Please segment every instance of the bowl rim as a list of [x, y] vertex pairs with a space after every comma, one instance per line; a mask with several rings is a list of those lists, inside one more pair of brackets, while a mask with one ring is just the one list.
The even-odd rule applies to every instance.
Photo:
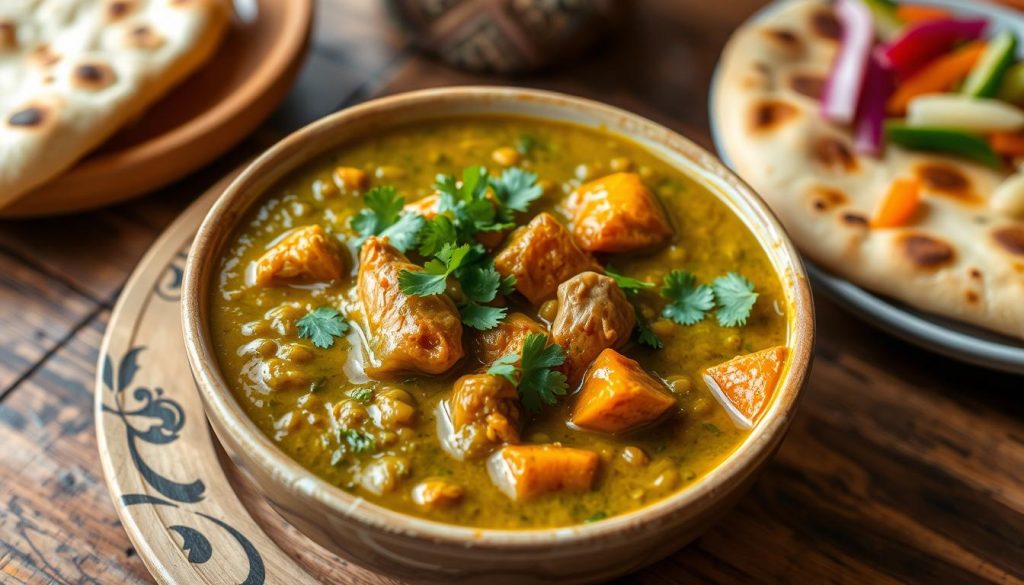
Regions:
[[[486, 547], [533, 552], [569, 542], [586, 542], [614, 536], [627, 537], [629, 533], [680, 518], [737, 487], [774, 452], [788, 428], [809, 373], [814, 341], [814, 311], [808, 279], [800, 257], [767, 203], [707, 150], [668, 128], [630, 112], [588, 99], [550, 91], [500, 86], [463, 86], [420, 90], [370, 100], [327, 116], [285, 137], [258, 157], [232, 182], [208, 212], [193, 241], [184, 272], [181, 303], [183, 329], [191, 371], [215, 430], [219, 422], [258, 464], [263, 472], [286, 490], [367, 528], [460, 547]], [[698, 177], [710, 190], [731, 191], [728, 196], [747, 204], [747, 217], [732, 205], [724, 193], [714, 193], [742, 220], [768, 255], [786, 298], [790, 317], [786, 344], [792, 356], [769, 406], [751, 432], [721, 463], [687, 487], [639, 509], [598, 522], [553, 528], [499, 529], [457, 525], [421, 518], [378, 505], [327, 482], [280, 450], [246, 415], [224, 381], [208, 332], [206, 300], [212, 280], [204, 271], [213, 267], [221, 250], [215, 246], [219, 235], [235, 233], [238, 223], [266, 191], [253, 196], [240, 211], [233, 208], [235, 200], [240, 199], [279, 164], [291, 164], [284, 176], [338, 145], [301, 154], [302, 162], [289, 163], [309, 138], [366, 115], [412, 108], [427, 108], [437, 100], [485, 103], [528, 101], [556, 111], [582, 110], [627, 124], [632, 132], [601, 129], [626, 138], [649, 150], [637, 137], [645, 132], [654, 134], [661, 147], [692, 163], [703, 177]], [[515, 114], [520, 117], [540, 119], [544, 117]], [[754, 224], [766, 232], [759, 235]]]

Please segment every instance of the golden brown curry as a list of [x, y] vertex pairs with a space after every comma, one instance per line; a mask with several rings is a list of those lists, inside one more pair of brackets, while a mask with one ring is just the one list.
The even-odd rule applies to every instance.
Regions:
[[[786, 320], [779, 283], [763, 250], [743, 224], [707, 187], [619, 136], [583, 127], [528, 119], [475, 117], [443, 120], [400, 128], [346, 146], [296, 173], [270, 192], [230, 242], [212, 298], [213, 337], [222, 369], [244, 411], [282, 450], [327, 481], [387, 508], [444, 522], [488, 528], [530, 528], [572, 525], [627, 513], [687, 487], [722, 461], [743, 439], [769, 401], [785, 361]], [[429, 239], [450, 240], [448, 249], [434, 250]]]

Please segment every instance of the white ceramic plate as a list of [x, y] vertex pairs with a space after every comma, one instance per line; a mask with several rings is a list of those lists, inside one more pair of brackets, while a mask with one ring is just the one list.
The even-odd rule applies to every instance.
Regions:
[[[957, 360], [1012, 373], [1024, 374], [1024, 344], [1011, 338], [992, 333], [979, 328], [921, 312], [896, 301], [874, 294], [815, 266], [805, 259], [805, 265], [816, 289], [868, 322], [894, 335], [914, 344]], [[1024, 38], [1024, 16], [1015, 11], [982, 2], [969, 2], [962, 0], [913, 0], [917, 3], [945, 7], [965, 16], [977, 16], [987, 18], [992, 24], [993, 30], [1010, 29], [1020, 38]], [[718, 68], [712, 78], [709, 112], [712, 139], [720, 157], [728, 166], [733, 167], [723, 149], [714, 106], [714, 93], [718, 86]], [[767, 17], [788, 0], [776, 0], [752, 16], [750, 22], [756, 22]]]

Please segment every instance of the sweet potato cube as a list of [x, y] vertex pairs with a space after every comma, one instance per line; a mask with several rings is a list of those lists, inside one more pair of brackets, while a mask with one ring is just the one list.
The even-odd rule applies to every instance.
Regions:
[[518, 501], [527, 500], [546, 493], [561, 491], [581, 492], [591, 489], [599, 464], [599, 455], [590, 451], [553, 445], [509, 445], [494, 453], [488, 461], [488, 471], [494, 485], [511, 499]]
[[515, 275], [517, 290], [534, 305], [553, 297], [560, 284], [575, 275], [585, 271], [604, 272], [591, 255], [579, 249], [568, 230], [549, 213], [540, 213], [526, 225], [519, 228], [511, 234], [507, 243], [495, 258], [496, 269], [504, 276]]
[[582, 249], [592, 252], [621, 253], [651, 248], [666, 242], [672, 236], [672, 229], [660, 204], [638, 174], [622, 172], [609, 175], [582, 185], [571, 195], [567, 204], [571, 212], [573, 234]]
[[413, 212], [418, 214], [429, 220], [437, 216], [439, 211], [440, 199], [440, 194], [434, 193], [418, 200], [404, 204], [403, 210], [407, 212]]
[[655, 421], [668, 411], [676, 403], [675, 399], [662, 390], [662, 385], [645, 371], [636, 361], [629, 359], [612, 349], [605, 349], [594, 361], [586, 375], [573, 410], [571, 420], [577, 427], [605, 433], [623, 433]]
[[706, 383], [712, 392], [737, 424], [746, 428], [752, 427], [772, 397], [784, 366], [788, 351], [785, 346], [776, 346], [768, 349], [738, 357], [705, 370], [703, 376]]
[[344, 272], [345, 268], [338, 246], [324, 231], [320, 225], [311, 225], [294, 230], [278, 242], [257, 261], [255, 268], [255, 281], [257, 285], [266, 286], [294, 283], [324, 282], [340, 278]]

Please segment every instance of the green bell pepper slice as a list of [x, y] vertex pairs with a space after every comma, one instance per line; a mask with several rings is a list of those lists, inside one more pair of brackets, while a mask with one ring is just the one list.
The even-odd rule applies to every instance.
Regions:
[[988, 46], [978, 63], [974, 66], [963, 84], [962, 93], [975, 97], [993, 97], [999, 92], [1004, 76], [1014, 61], [1018, 39], [1009, 31], [1003, 31], [990, 41]]
[[889, 142], [911, 150], [945, 153], [957, 155], [997, 168], [1003, 166], [1003, 161], [983, 138], [960, 130], [934, 127], [911, 127], [902, 121], [890, 120], [886, 122], [886, 135]]

